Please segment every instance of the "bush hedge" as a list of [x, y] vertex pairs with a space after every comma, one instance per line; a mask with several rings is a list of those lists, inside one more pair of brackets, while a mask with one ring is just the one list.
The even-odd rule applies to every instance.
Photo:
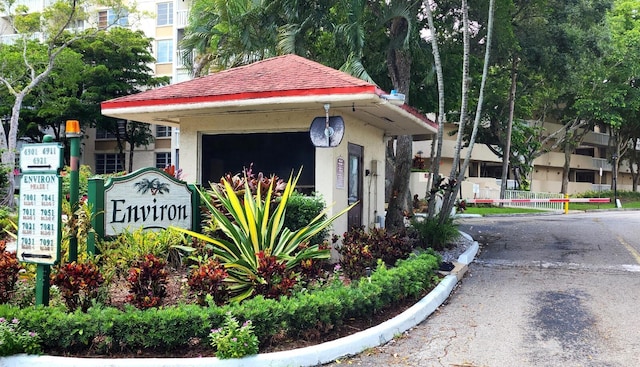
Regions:
[[40, 335], [45, 353], [56, 354], [61, 353], [90, 352], [102, 354], [121, 351], [155, 350], [174, 351], [188, 348], [195, 337], [205, 343], [211, 329], [222, 326], [225, 315], [228, 311], [239, 320], [252, 320], [256, 335], [263, 345], [276, 335], [296, 336], [307, 330], [324, 330], [341, 324], [348, 318], [367, 317], [402, 299], [419, 297], [424, 291], [432, 288], [438, 280], [434, 275], [441, 259], [432, 250], [398, 262], [395, 267], [387, 269], [381, 262], [371, 276], [347, 285], [337, 281], [317, 290], [301, 291], [290, 297], [283, 297], [279, 300], [258, 297], [220, 307], [213, 306], [183, 305], [142, 310], [129, 306], [122, 310], [110, 307], [93, 306], [87, 313], [77, 312], [69, 313], [62, 307], [31, 307], [23, 309], [8, 305], [0, 305], [0, 315], [8, 319], [18, 318], [26, 329], [35, 331]]

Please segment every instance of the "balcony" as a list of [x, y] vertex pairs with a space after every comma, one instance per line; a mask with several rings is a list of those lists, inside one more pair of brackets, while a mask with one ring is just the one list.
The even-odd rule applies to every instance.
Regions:
[[175, 24], [176, 28], [180, 29], [181, 28], [185, 28], [188, 22], [189, 15], [189, 11], [187, 10], [177, 10], [176, 13], [176, 20]]
[[610, 135], [601, 133], [593, 132], [589, 132], [585, 137], [583, 141], [583, 144], [595, 146], [608, 146], [609, 142], [609, 136]]
[[52, 5], [56, 1], [52, 0], [17, 0], [12, 6], [14, 10], [17, 5], [28, 7], [28, 13], [42, 12], [46, 8]]
[[612, 170], [612, 166], [610, 162], [606, 159], [596, 158], [592, 158], [593, 166], [597, 169], [603, 168], [601, 169], [604, 171], [610, 171]]
[[[0, 44], [10, 45], [14, 44], [24, 36], [23, 34], [6, 34], [4, 35], [0, 35]], [[28, 39], [37, 40], [41, 41], [42, 43], [44, 40], [44, 36], [42, 32], [37, 32], [27, 36]]]

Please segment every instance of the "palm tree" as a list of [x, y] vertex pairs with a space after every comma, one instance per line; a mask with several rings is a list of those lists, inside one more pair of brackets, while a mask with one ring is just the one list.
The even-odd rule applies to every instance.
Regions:
[[164, 183], [160, 182], [158, 178], [154, 178], [151, 180], [145, 178], [140, 181], [135, 183], [134, 185], [137, 189], [137, 193], [145, 194], [151, 190], [152, 195], [156, 195], [158, 193], [162, 194], [167, 193], [170, 191], [168, 183]]
[[179, 45], [183, 51], [183, 62], [192, 69], [192, 76], [201, 76], [211, 70], [217, 71], [246, 64], [276, 55], [276, 45], [277, 25], [275, 21], [273, 12], [278, 2], [265, 3], [260, 1], [242, 0], [227, 1], [223, 0], [195, 0], [190, 13], [189, 24], [185, 30], [185, 36]]

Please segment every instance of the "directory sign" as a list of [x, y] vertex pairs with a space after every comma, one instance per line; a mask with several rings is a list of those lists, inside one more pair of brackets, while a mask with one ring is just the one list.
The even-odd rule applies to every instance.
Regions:
[[61, 178], [55, 173], [29, 173], [21, 175], [21, 193], [19, 203], [19, 214], [17, 248], [17, 256], [19, 261], [53, 265], [58, 261], [60, 253], [61, 203]]
[[62, 167], [63, 157], [63, 151], [62, 146], [58, 143], [44, 143], [42, 144], [30, 144], [22, 146], [20, 153], [20, 168], [23, 173], [33, 172], [56, 171]]
[[17, 250], [16, 255], [20, 261], [48, 265], [56, 264], [60, 256], [61, 222], [61, 199], [62, 183], [58, 171], [62, 168], [63, 160], [63, 149], [60, 143], [43, 143], [41, 144], [27, 144], [22, 147], [20, 153], [20, 167], [21, 171], [18, 227]]

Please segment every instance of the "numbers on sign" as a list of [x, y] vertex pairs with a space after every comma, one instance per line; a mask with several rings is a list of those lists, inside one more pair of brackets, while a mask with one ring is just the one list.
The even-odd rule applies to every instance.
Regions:
[[40, 230], [43, 231], [50, 231], [54, 230], [54, 225], [51, 223], [40, 223]]
[[30, 222], [22, 222], [21, 225], [22, 229], [26, 231], [31, 231], [35, 229], [35, 224]]
[[41, 199], [43, 202], [48, 201], [55, 201], [55, 196], [51, 194], [41, 194]]
[[[53, 209], [40, 209], [42, 217], [43, 216], [53, 216], [55, 213]], [[33, 210], [33, 215], [35, 215], [35, 209], [31, 209]]]
[[31, 249], [35, 247], [35, 242], [34, 238], [28, 237], [22, 237], [20, 240], [20, 246], [24, 249]]

